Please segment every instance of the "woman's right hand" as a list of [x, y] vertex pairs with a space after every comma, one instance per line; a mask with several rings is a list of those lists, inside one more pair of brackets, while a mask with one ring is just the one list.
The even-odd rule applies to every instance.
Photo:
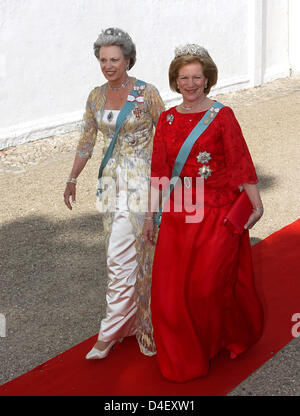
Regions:
[[142, 234], [145, 241], [154, 246], [155, 242], [154, 241], [154, 224], [153, 219], [149, 219], [151, 220], [145, 218], [144, 223]]
[[71, 210], [72, 210], [72, 207], [70, 201], [70, 197], [72, 197], [72, 203], [74, 204], [76, 201], [76, 186], [74, 183], [68, 182], [66, 185], [65, 191], [64, 194], [64, 201], [66, 206]]

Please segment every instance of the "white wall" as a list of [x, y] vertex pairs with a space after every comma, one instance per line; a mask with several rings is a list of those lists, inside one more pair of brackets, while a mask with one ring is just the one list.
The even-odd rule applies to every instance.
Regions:
[[208, 49], [219, 67], [219, 81], [213, 93], [224, 92], [261, 84], [277, 77], [289, 76], [291, 66], [294, 72], [300, 72], [300, 55], [295, 43], [299, 38], [299, 19], [300, 15], [299, 0], [99, 0], [0, 0], [0, 149], [5, 147], [71, 130], [80, 124], [88, 92], [95, 86], [105, 82], [93, 52], [93, 43], [102, 29], [111, 26], [118, 26], [129, 32], [137, 46], [137, 63], [130, 73], [157, 86], [168, 105], [176, 103], [180, 96], [168, 90], [168, 68], [173, 55], [175, 46], [189, 42], [201, 44]]
[[300, 0], [289, 0], [289, 56], [291, 71], [293, 73], [300, 73], [300, 49], [299, 45], [300, 33], [300, 23], [299, 19], [300, 15]]
[[289, 2], [285, 0], [267, 0], [265, 4], [265, 10], [263, 30], [265, 38], [264, 40], [265, 44], [264, 63], [264, 74], [263, 81], [267, 82], [279, 77], [283, 77], [289, 74], [290, 67], [289, 56]]

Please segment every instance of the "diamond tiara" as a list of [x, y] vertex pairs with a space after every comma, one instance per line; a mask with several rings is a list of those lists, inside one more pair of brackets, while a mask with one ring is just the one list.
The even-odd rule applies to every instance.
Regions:
[[178, 56], [190, 55], [205, 56], [209, 56], [207, 50], [204, 48], [196, 44], [187, 44], [185, 45], [176, 47], [175, 50], [175, 58], [180, 57]]
[[132, 41], [132, 40], [128, 33], [125, 32], [118, 28], [109, 28], [105, 30], [102, 30], [102, 32], [99, 36], [99, 38], [121, 38], [126, 39], [130, 41]]

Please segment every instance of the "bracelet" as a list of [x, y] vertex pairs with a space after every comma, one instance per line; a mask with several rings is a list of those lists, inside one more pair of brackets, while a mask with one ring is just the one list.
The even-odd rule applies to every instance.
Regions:
[[77, 184], [77, 180], [78, 179], [74, 178], [69, 177], [66, 182], [67, 183], [72, 183], [76, 185]]

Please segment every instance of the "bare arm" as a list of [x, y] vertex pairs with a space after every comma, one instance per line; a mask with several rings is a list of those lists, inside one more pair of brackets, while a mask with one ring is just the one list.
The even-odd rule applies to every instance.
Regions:
[[148, 211], [145, 215], [144, 219], [143, 234], [145, 241], [152, 245], [154, 245], [155, 244], [154, 239], [155, 232], [154, 231], [154, 218], [156, 214], [159, 210], [160, 201], [162, 197], [162, 191], [157, 189], [153, 187], [150, 187], [148, 194]]
[[254, 184], [245, 183], [244, 182], [243, 187], [249, 198], [252, 204], [253, 208], [253, 212], [250, 216], [247, 223], [246, 222], [245, 228], [248, 229], [252, 228], [256, 222], [260, 219], [263, 214], [263, 206], [262, 202], [257, 186]]
[[80, 174], [84, 168], [86, 164], [89, 159], [88, 158], [84, 158], [77, 156], [75, 156], [75, 157], [72, 169], [70, 174], [70, 178], [71, 177], [77, 178]]
[[[72, 197], [72, 203], [75, 203], [76, 199], [76, 184], [71, 182], [67, 182], [64, 194], [64, 201], [67, 207], [72, 211], [72, 207], [70, 201], [70, 197]], [[69, 178], [72, 178], [77, 179], [80, 174], [84, 168], [88, 160], [87, 158], [83, 158], [76, 155], [73, 165]]]

